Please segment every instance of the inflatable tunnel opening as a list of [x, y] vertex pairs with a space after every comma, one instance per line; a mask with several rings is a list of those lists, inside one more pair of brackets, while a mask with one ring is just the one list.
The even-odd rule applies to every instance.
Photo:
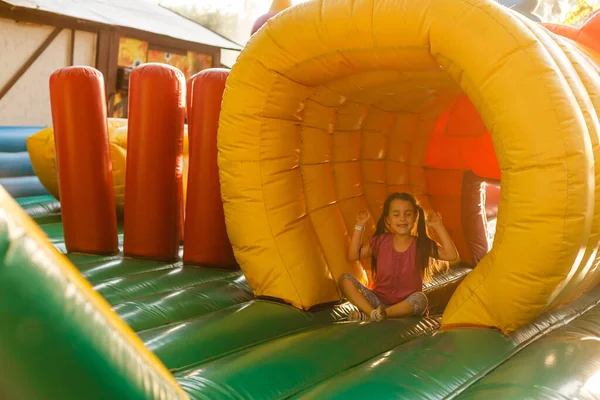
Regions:
[[[347, 248], [358, 210], [365, 207], [378, 219], [385, 198], [392, 192], [410, 192], [426, 210], [440, 211], [463, 261], [478, 265], [456, 290], [443, 315], [444, 326], [471, 324], [496, 327], [508, 333], [597, 280], [595, 264], [599, 226], [594, 206], [596, 189], [593, 146], [598, 144], [597, 65], [588, 53], [516, 13], [493, 2], [456, 0], [391, 2], [372, 0], [309, 2], [286, 10], [265, 24], [252, 38], [231, 71], [223, 101], [218, 138], [220, 178], [228, 233], [238, 261], [256, 295], [278, 298], [304, 309], [341, 298], [335, 281], [346, 271], [367, 283], [368, 277], [362, 264], [346, 260]], [[485, 208], [485, 191], [499, 200], [493, 248], [489, 249], [486, 221], [496, 218], [495, 205]], [[363, 236], [366, 241], [374, 229], [374, 220]]]

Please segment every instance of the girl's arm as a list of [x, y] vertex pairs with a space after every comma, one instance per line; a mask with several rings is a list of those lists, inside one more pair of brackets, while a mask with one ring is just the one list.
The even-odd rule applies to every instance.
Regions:
[[369, 243], [361, 246], [362, 238], [364, 230], [364, 226], [362, 227], [363, 229], [358, 229], [360, 225], [357, 225], [354, 230], [352, 236], [350, 245], [348, 253], [348, 259], [351, 261], [357, 261], [366, 258], [371, 257], [371, 251]]
[[444, 226], [442, 222], [442, 218], [440, 214], [436, 212], [434, 212], [427, 217], [427, 224], [435, 230], [440, 240], [440, 244], [438, 246], [439, 259], [445, 261], [454, 262], [459, 260], [459, 255], [457, 251], [456, 247], [449, 234]]
[[370, 217], [369, 212], [363, 209], [359, 213], [357, 217], [357, 222], [352, 234], [350, 246], [348, 252], [348, 259], [351, 261], [357, 261], [360, 259], [367, 258], [371, 256], [371, 251], [369, 243], [361, 247], [362, 238], [366, 223], [369, 221]]

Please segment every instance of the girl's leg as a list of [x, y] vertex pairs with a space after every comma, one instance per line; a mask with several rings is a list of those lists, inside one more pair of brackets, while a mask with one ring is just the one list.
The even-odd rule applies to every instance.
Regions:
[[388, 318], [399, 318], [413, 316], [420, 316], [424, 314], [427, 308], [428, 304], [428, 300], [425, 294], [421, 292], [415, 292], [408, 297], [404, 300], [390, 307], [385, 310]]
[[389, 307], [385, 310], [388, 318], [399, 318], [411, 316], [415, 316], [415, 312], [412, 306], [405, 300]]
[[353, 304], [358, 307], [360, 311], [351, 311], [348, 315], [348, 321], [357, 321], [355, 320], [366, 321], [370, 320], [377, 321], [382, 321], [385, 317], [385, 311], [382, 303], [375, 293], [363, 285], [351, 275], [345, 272], [340, 278], [338, 283], [342, 291], [348, 300]]
[[374, 308], [367, 299], [365, 295], [359, 289], [358, 285], [362, 285], [351, 275], [347, 273], [343, 273], [338, 282], [341, 290], [345, 297], [354, 305], [360, 310], [368, 315], [370, 315]]

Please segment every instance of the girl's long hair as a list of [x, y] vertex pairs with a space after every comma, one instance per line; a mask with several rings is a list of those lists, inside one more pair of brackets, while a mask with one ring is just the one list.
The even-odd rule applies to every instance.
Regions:
[[430, 280], [436, 272], [448, 269], [448, 263], [438, 260], [439, 254], [436, 242], [429, 237], [427, 233], [424, 210], [417, 203], [415, 197], [407, 193], [393, 193], [385, 200], [382, 213], [377, 223], [374, 235], [375, 239], [372, 254], [371, 265], [373, 278], [375, 278], [377, 269], [377, 257], [382, 235], [388, 232], [385, 219], [389, 214], [392, 201], [399, 200], [410, 202], [417, 213], [416, 258], [417, 267], [421, 270], [425, 280]]

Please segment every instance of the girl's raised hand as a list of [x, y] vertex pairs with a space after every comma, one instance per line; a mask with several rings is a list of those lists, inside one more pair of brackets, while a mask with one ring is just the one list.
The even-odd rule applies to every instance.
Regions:
[[357, 215], [356, 224], [363, 227], [368, 223], [370, 219], [370, 215], [368, 211], [365, 209], [361, 209]]
[[440, 213], [438, 212], [432, 212], [427, 216], [426, 221], [427, 225], [432, 228], [436, 228], [442, 226], [442, 217]]

